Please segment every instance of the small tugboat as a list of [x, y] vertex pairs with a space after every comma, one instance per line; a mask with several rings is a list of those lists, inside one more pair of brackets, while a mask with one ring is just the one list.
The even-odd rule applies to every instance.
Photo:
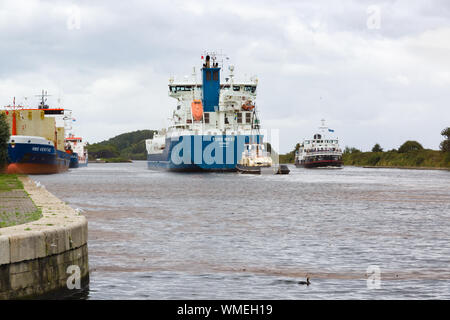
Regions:
[[300, 147], [295, 156], [295, 163], [296, 167], [315, 168], [325, 167], [332, 168], [342, 168], [343, 163], [342, 158], [342, 151], [339, 146], [339, 140], [336, 138], [327, 137], [325, 133], [331, 133], [335, 131], [328, 128], [325, 124], [325, 120], [322, 119], [322, 125], [319, 129], [320, 133], [315, 134], [311, 140], [305, 140], [300, 145]]
[[280, 164], [277, 169], [276, 169], [274, 173], [277, 174], [289, 174], [290, 172], [290, 170], [286, 164]]
[[236, 166], [237, 171], [244, 174], [261, 174], [263, 168], [272, 168], [272, 159], [264, 149], [264, 145], [256, 143], [251, 143], [249, 144], [245, 144], [246, 148], [243, 153], [241, 159]]

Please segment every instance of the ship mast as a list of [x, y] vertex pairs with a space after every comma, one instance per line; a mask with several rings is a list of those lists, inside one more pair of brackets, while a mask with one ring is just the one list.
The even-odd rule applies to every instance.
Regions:
[[47, 94], [47, 91], [42, 90], [42, 94], [40, 95], [36, 95], [36, 97], [41, 97], [41, 101], [38, 107], [38, 109], [49, 109], [49, 106], [45, 104], [47, 100], [47, 97], [51, 96]]

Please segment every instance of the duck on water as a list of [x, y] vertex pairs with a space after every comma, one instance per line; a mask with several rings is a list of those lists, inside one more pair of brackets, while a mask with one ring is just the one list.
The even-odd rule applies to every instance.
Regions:
[[306, 281], [299, 281], [298, 284], [300, 285], [304, 285], [309, 286], [311, 282], [310, 283], [310, 278], [308, 277], [307, 276]]

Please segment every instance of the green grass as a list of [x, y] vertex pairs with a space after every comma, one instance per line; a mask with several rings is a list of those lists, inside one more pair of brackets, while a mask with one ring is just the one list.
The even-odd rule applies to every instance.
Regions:
[[442, 168], [450, 168], [450, 153], [445, 153], [440, 151], [424, 149], [426, 150], [419, 150], [400, 153], [395, 151], [383, 152], [367, 152], [345, 153], [343, 156], [344, 165], [363, 166], [372, 166], [403, 167], [419, 167]]
[[101, 160], [106, 162], [107, 163], [118, 163], [131, 162], [131, 160], [123, 157], [115, 157], [113, 158], [101, 158]]
[[5, 191], [10, 191], [16, 189], [23, 189], [23, 186], [22, 182], [18, 179], [18, 175], [6, 174], [0, 174], [0, 192]]
[[[16, 210], [8, 213], [0, 208], [0, 228], [8, 227], [22, 224], [37, 220], [42, 217], [42, 209], [38, 207], [35, 208], [37, 209], [32, 212], [24, 213]], [[0, 192], [8, 192], [14, 190], [22, 190], [29, 198], [29, 194], [23, 189], [23, 183], [17, 178], [21, 175], [0, 174]]]
[[19, 212], [15, 212], [15, 215], [9, 215], [4, 212], [0, 212], [0, 228], [8, 227], [13, 226], [19, 225], [33, 221], [39, 220], [42, 216], [42, 211], [39, 207], [35, 211], [23, 214]]

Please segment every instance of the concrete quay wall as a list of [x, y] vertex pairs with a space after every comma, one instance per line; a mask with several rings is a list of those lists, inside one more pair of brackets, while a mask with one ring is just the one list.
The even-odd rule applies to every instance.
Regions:
[[78, 282], [82, 288], [89, 283], [88, 254], [87, 246], [88, 228], [86, 218], [60, 200], [44, 188], [36, 186], [34, 182], [27, 177], [21, 177], [24, 187], [37, 207], [42, 209], [43, 218], [24, 224], [0, 229], [0, 299], [35, 298], [59, 290], [77, 290]]

